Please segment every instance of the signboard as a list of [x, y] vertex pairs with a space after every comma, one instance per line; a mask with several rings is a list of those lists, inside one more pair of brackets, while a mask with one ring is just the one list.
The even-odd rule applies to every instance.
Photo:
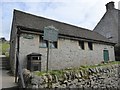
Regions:
[[56, 28], [52, 26], [47, 26], [49, 27], [45, 27], [44, 30], [44, 38], [42, 39], [53, 42], [56, 41], [57, 41], [58, 37], [58, 29], [56, 29]]

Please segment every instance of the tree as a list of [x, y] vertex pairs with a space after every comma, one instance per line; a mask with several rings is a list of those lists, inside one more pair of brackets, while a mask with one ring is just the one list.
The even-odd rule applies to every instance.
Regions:
[[0, 40], [0, 41], [4, 42], [8, 40], [5, 39], [5, 37], [1, 37]]

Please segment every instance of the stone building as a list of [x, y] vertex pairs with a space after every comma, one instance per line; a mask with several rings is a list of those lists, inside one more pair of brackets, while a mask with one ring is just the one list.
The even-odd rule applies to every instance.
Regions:
[[114, 2], [110, 2], [106, 4], [106, 11], [104, 15], [103, 16], [94, 29], [94, 31], [95, 31], [104, 36], [110, 40], [115, 43], [118, 43], [116, 44], [117, 46], [120, 45], [120, 26], [119, 22], [120, 18], [119, 19], [120, 13], [120, 11], [117, 9], [115, 9], [114, 4]]
[[83, 28], [75, 26], [65, 23], [49, 19], [43, 17], [37, 16], [20, 11], [16, 10], [14, 10], [13, 20], [12, 24], [10, 42], [10, 58], [11, 66], [13, 73], [15, 70], [16, 60], [20, 60], [19, 61], [22, 66], [22, 68], [27, 68], [27, 55], [33, 54], [37, 53], [41, 55], [40, 71], [41, 70], [42, 71], [46, 70], [47, 52], [47, 42], [43, 40], [43, 33], [44, 27], [49, 26], [53, 26], [59, 30], [58, 41], [56, 42], [52, 42], [51, 44], [50, 55], [49, 66], [48, 64], [49, 70], [63, 69], [73, 67], [78, 67], [81, 65], [89, 65], [101, 63], [103, 61], [109, 61], [107, 60], [113, 61], [115, 60], [114, 51], [114, 47], [115, 43], [112, 42], [103, 36], [93, 31]]
[[115, 10], [114, 3], [115, 2], [110, 2], [106, 4], [106, 11], [104, 15], [103, 16], [94, 29], [95, 32], [97, 32], [102, 35], [109, 39], [111, 41], [115, 43], [116, 43], [115, 48], [115, 56], [117, 61], [120, 61], [120, 23], [119, 25], [120, 17], [120, 10], [116, 9]]

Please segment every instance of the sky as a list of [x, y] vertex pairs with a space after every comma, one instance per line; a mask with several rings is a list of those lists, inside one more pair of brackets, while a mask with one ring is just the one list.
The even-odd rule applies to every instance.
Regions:
[[[94, 28], [100, 20], [105, 13], [106, 12], [106, 8], [105, 6], [108, 2], [112, 1], [111, 0], [1, 0], [0, 3], [0, 31], [1, 29], [0, 37], [4, 37], [8, 40], [10, 39], [11, 25], [12, 25], [13, 11], [14, 9], [22, 11], [33, 14], [39, 16], [45, 17], [51, 19], [66, 23], [80, 27], [85, 28], [92, 30], [94, 29]], [[119, 0], [113, 0], [115, 3], [115, 8], [118, 9], [118, 4]]]

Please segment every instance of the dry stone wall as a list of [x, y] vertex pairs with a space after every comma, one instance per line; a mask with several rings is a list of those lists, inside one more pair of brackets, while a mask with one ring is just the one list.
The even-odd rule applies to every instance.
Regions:
[[26, 88], [54, 88], [52, 89], [57, 88], [62, 88], [66, 89], [66, 88], [70, 90], [74, 88], [82, 89], [86, 90], [84, 89], [89, 89], [94, 90], [92, 89], [97, 89], [114, 90], [112, 89], [117, 90], [119, 90], [120, 88], [120, 65], [116, 64], [112, 65], [106, 66], [102, 66], [94, 68], [89, 68], [85, 70], [81, 70], [77, 72], [70, 71], [66, 71], [63, 75], [63, 77], [61, 78], [56, 75], [47, 74], [40, 76], [35, 75], [28, 70], [26, 69], [23, 70], [24, 79], [25, 79]]

